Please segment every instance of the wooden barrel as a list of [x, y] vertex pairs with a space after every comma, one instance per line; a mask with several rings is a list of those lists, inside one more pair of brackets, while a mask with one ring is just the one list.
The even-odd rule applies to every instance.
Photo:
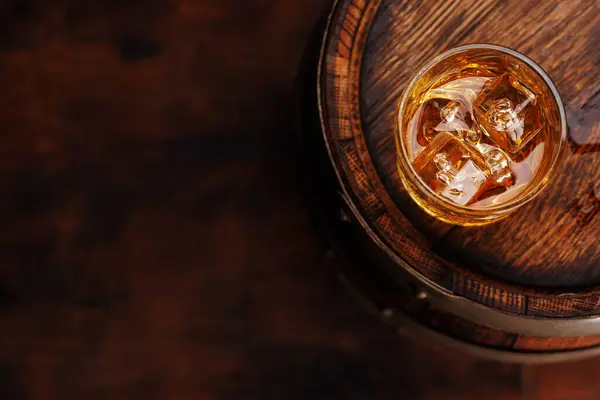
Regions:
[[[600, 75], [600, 25], [598, 3], [593, 0], [562, 1], [496, 0], [470, 0], [460, 1], [338, 0], [329, 16], [313, 78], [304, 86], [317, 88], [304, 96], [306, 111], [319, 123], [311, 124], [307, 113], [303, 134], [312, 153], [312, 173], [319, 177], [317, 191], [334, 240], [346, 261], [343, 276], [379, 316], [402, 331], [412, 331], [484, 356], [518, 362], [556, 361], [600, 354], [600, 184]], [[404, 85], [421, 64], [447, 49], [466, 43], [492, 43], [512, 48], [537, 61], [557, 85], [567, 112], [570, 145], [558, 167], [558, 173], [541, 195], [505, 220], [485, 227], [467, 228], [448, 225], [429, 217], [414, 204], [403, 188], [396, 169], [394, 127], [397, 107]]]

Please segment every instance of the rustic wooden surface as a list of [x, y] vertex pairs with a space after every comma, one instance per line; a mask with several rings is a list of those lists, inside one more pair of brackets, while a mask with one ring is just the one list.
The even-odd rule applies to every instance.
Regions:
[[8, 400], [131, 399], [479, 399], [574, 399], [597, 399], [597, 361], [574, 365], [523, 368], [486, 362], [454, 353], [440, 353], [393, 335], [356, 307], [337, 285], [319, 239], [308, 222], [306, 203], [298, 183], [289, 124], [294, 76], [311, 29], [327, 0], [224, 0], [74, 1], [13, 0], [0, 3], [0, 127], [0, 172], [2, 230], [0, 237], [0, 398]]
[[[406, 197], [397, 186], [398, 178], [393, 157], [394, 144], [388, 133], [392, 126], [397, 100], [405, 83], [420, 65], [443, 50], [465, 43], [495, 43], [510, 47], [527, 55], [540, 64], [555, 82], [565, 105], [570, 132], [576, 144], [582, 145], [600, 142], [600, 59], [599, 3], [593, 0], [534, 2], [489, 0], [456, 4], [446, 1], [431, 1], [425, 6], [403, 2], [384, 1], [367, 45], [363, 78], [364, 96], [365, 134], [371, 148], [374, 160], [388, 187], [398, 202], [406, 203]], [[483, 228], [452, 228], [448, 225], [427, 223], [424, 229], [445, 253], [457, 262], [501, 279], [521, 284], [554, 288], [595, 286], [600, 282], [599, 270], [600, 252], [596, 239], [600, 233], [600, 220], [593, 217], [597, 212], [600, 155], [589, 152], [582, 154], [569, 147], [566, 159], [559, 164], [559, 172], [547, 190], [536, 200], [505, 221]], [[421, 216], [415, 212], [413, 220], [420, 224]]]

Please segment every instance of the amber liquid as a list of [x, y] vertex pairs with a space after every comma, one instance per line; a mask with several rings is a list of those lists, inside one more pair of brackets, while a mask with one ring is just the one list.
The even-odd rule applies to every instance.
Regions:
[[546, 114], [551, 107], [556, 107], [528, 77], [532, 74], [521, 74], [519, 69], [510, 68], [509, 61], [499, 58], [465, 65], [452, 57], [443, 61], [442, 73], [431, 79], [420, 82], [413, 88], [413, 100], [404, 113], [405, 125], [401, 134], [414, 170], [425, 184], [445, 200], [457, 205], [470, 208], [484, 208], [503, 204], [524, 192], [548, 158], [544, 156], [553, 144], [547, 132], [549, 121]]

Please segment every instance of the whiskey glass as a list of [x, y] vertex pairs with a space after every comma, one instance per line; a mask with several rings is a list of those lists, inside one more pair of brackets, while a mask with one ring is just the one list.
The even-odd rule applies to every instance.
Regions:
[[466, 226], [484, 225], [504, 218], [535, 198], [549, 182], [555, 169], [566, 140], [567, 131], [565, 113], [558, 91], [546, 73], [532, 60], [515, 51], [501, 46], [485, 44], [475, 44], [457, 47], [437, 56], [420, 68], [407, 84], [402, 96], [397, 115], [396, 144], [399, 175], [408, 194], [425, 212], [447, 223]]

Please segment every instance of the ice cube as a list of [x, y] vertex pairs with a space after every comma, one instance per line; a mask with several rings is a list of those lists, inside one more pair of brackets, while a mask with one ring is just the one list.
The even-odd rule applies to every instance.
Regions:
[[[484, 86], [490, 81], [494, 79], [494, 74], [489, 71], [485, 73], [489, 76], [471, 76], [452, 80], [435, 88], [428, 91], [424, 100], [435, 99], [443, 99], [456, 101], [465, 106], [470, 113], [473, 113], [472, 104]], [[480, 64], [477, 68], [481, 68]]]
[[480, 143], [475, 146], [483, 156], [486, 164], [487, 171], [492, 181], [501, 186], [507, 187], [511, 186], [515, 183], [516, 175], [514, 170], [518, 163], [515, 163], [506, 153], [496, 146], [484, 143]]
[[456, 172], [446, 153], [437, 153], [434, 157], [434, 162], [439, 171], [437, 172], [436, 177], [438, 180], [447, 185], [451, 182]]
[[449, 101], [440, 111], [440, 121], [434, 130], [438, 132], [444, 131], [452, 133], [459, 137], [463, 137], [463, 132], [470, 130], [472, 124], [472, 120], [466, 108], [460, 103], [456, 101]]
[[431, 189], [439, 193], [441, 191], [454, 180], [456, 176], [466, 163], [470, 161], [480, 170], [485, 171], [487, 168], [484, 157], [478, 149], [465, 143], [453, 134], [444, 131], [439, 133], [423, 150], [413, 161], [413, 167], [416, 172]]
[[471, 126], [470, 129], [466, 130], [462, 132], [462, 136], [463, 140], [472, 145], [475, 145], [479, 143], [481, 139], [481, 131], [475, 126]]
[[445, 107], [441, 109], [440, 114], [442, 120], [436, 128], [436, 131], [445, 131], [453, 134], [460, 139], [472, 145], [476, 145], [481, 139], [481, 132], [478, 127], [474, 123], [470, 113], [463, 104], [455, 101], [450, 101]]
[[474, 101], [474, 115], [476, 123], [483, 132], [488, 136], [503, 150], [512, 153], [517, 153], [542, 130], [542, 115], [537, 103], [537, 98], [534, 92], [510, 74], [505, 74], [487, 83]]
[[485, 158], [490, 173], [490, 177], [498, 184], [504, 186], [511, 186], [514, 180], [513, 174], [509, 157], [499, 149], [496, 148], [486, 153]]
[[453, 168], [448, 156], [446, 153], [437, 153], [434, 157], [434, 162], [440, 171], [449, 171]]
[[429, 99], [420, 105], [415, 115], [418, 117], [417, 132], [417, 142], [422, 146], [427, 146], [439, 132], [436, 128], [442, 121], [441, 110], [445, 108], [450, 101], [443, 99]]
[[487, 174], [481, 169], [471, 160], [469, 159], [462, 167], [447, 186], [443, 190], [441, 194], [455, 203], [464, 206], [471, 202], [478, 192], [481, 187], [488, 178]]
[[422, 146], [426, 146], [441, 132], [450, 132], [455, 134], [460, 137], [463, 133], [469, 130], [473, 124], [472, 118], [466, 107], [461, 102], [440, 98], [432, 98], [420, 105], [416, 113], [419, 121], [417, 128], [417, 142]]
[[451, 101], [445, 105], [440, 111], [440, 116], [442, 120], [448, 122], [452, 122], [459, 117], [461, 112], [459, 103], [455, 101]]

